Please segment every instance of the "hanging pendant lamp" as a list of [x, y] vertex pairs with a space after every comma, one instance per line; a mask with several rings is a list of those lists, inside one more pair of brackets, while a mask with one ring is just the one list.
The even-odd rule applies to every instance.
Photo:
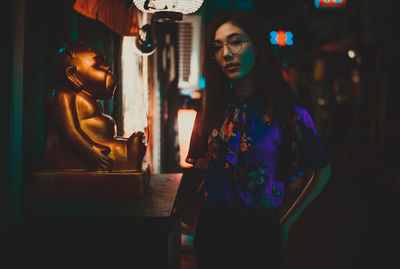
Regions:
[[152, 26], [149, 24], [145, 24], [144, 26], [139, 29], [139, 33], [135, 40], [135, 45], [136, 51], [139, 55], [144, 56], [148, 56], [154, 53], [157, 48], [157, 45], [154, 37], [152, 31]]
[[153, 20], [164, 22], [178, 22], [182, 21], [184, 15], [196, 12], [201, 6], [204, 0], [133, 0], [136, 7], [143, 12], [154, 13]]

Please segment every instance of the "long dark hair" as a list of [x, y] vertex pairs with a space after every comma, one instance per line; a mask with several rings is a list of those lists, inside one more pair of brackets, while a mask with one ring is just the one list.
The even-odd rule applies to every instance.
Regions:
[[216, 128], [222, 117], [227, 104], [233, 97], [233, 92], [230, 88], [230, 81], [212, 57], [211, 44], [214, 39], [216, 30], [224, 23], [229, 22], [245, 31], [254, 45], [256, 57], [254, 69], [255, 73], [256, 85], [255, 94], [260, 95], [261, 99], [265, 101], [267, 112], [272, 120], [276, 120], [285, 109], [299, 102], [298, 100], [282, 76], [281, 68], [268, 39], [268, 32], [261, 19], [250, 11], [228, 10], [217, 15], [208, 25], [204, 41], [203, 73], [205, 78], [206, 84], [205, 90], [203, 95], [202, 104], [198, 113], [192, 135], [188, 157], [188, 159], [195, 159], [201, 157], [207, 149], [207, 140], [213, 128]]

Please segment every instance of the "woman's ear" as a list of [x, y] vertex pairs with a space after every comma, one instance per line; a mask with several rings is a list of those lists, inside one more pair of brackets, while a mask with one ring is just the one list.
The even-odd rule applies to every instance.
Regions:
[[72, 65], [66, 68], [66, 76], [69, 81], [77, 88], [81, 88], [83, 85], [83, 81], [82, 83], [76, 75], [76, 66]]

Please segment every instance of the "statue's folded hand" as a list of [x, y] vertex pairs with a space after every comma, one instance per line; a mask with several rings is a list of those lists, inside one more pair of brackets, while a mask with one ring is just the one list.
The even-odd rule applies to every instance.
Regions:
[[106, 156], [110, 153], [111, 149], [108, 147], [102, 145], [96, 144], [91, 147], [91, 156], [90, 160], [95, 169], [111, 171], [113, 166], [113, 161], [110, 157]]

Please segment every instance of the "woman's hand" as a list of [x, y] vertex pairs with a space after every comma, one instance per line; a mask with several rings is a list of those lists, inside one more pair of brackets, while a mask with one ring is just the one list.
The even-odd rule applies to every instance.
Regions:
[[281, 248], [282, 256], [285, 251], [287, 246], [288, 240], [289, 232], [292, 226], [293, 222], [285, 222], [280, 224], [281, 228], [282, 244]]
[[311, 177], [301, 193], [296, 200], [292, 205], [288, 211], [281, 217], [280, 222], [282, 237], [282, 255], [286, 248], [288, 240], [288, 235], [291, 228], [294, 222], [311, 202], [313, 200], [316, 198], [325, 186], [330, 176], [331, 172], [329, 163], [325, 168], [318, 169], [316, 173], [313, 173]]

